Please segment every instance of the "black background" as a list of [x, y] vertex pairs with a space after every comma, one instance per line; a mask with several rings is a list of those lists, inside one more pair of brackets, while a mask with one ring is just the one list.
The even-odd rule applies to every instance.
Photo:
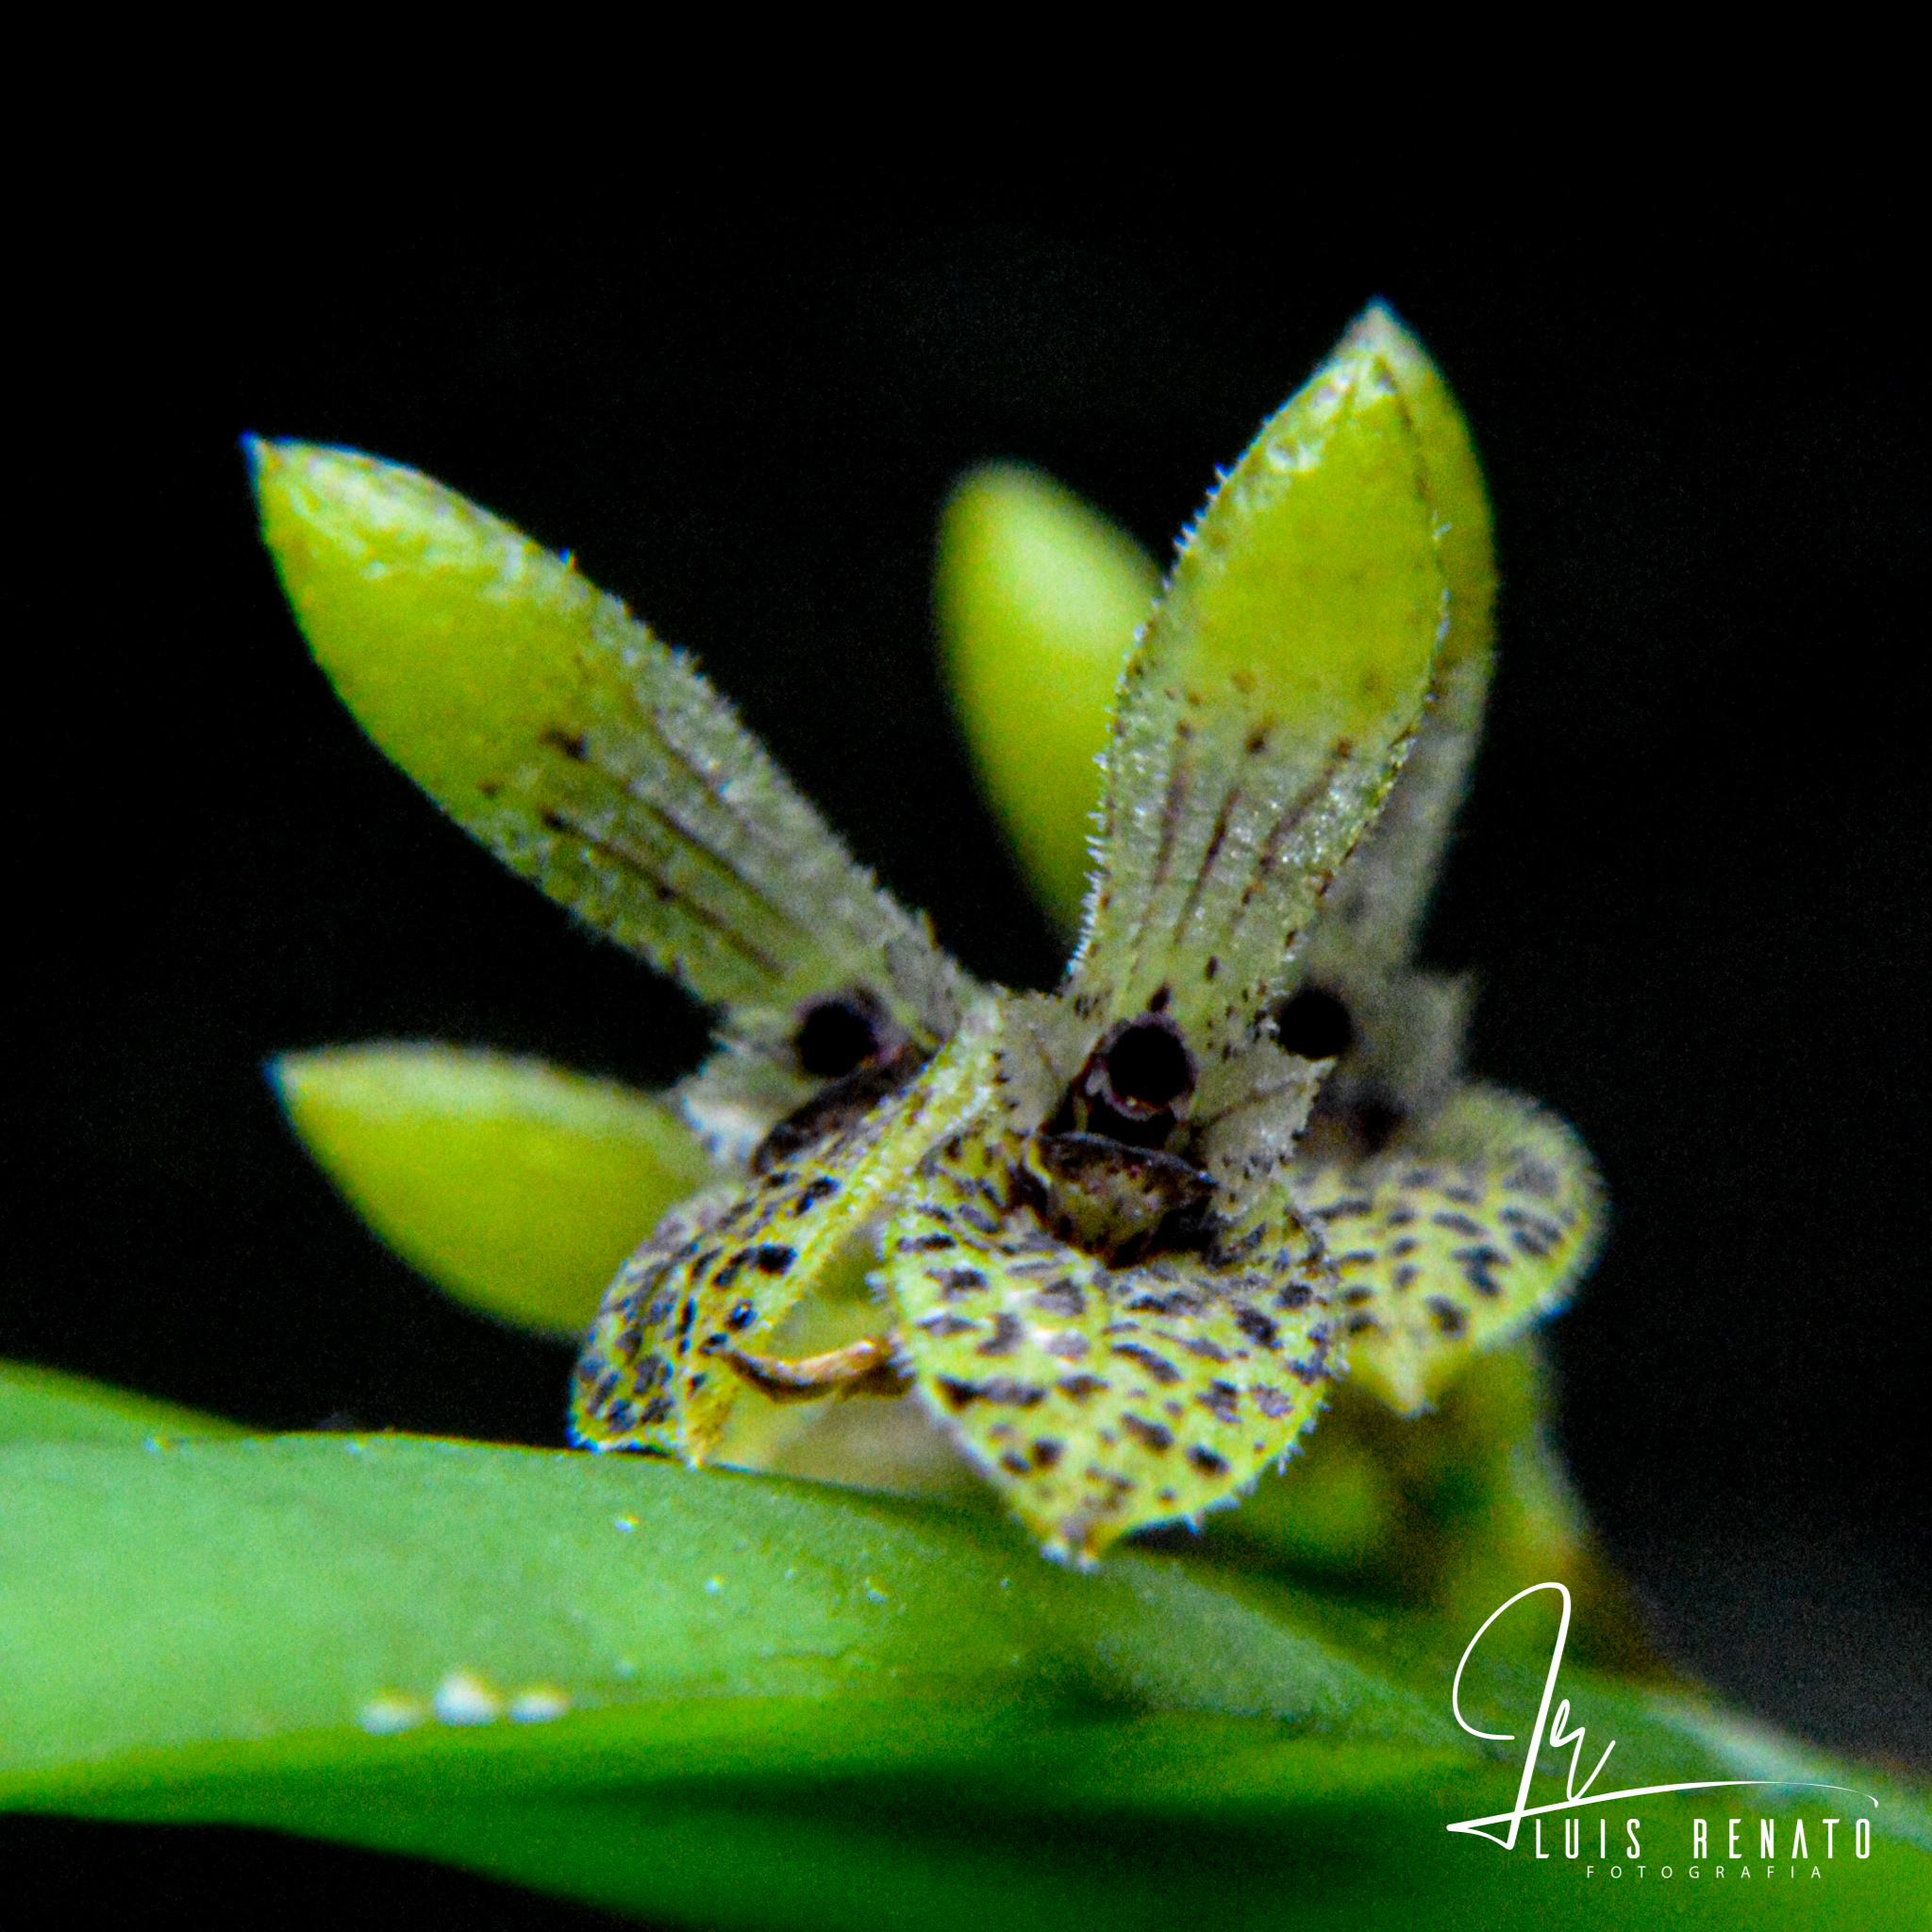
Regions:
[[[1043, 463], [1165, 553], [1209, 483], [1372, 293], [1387, 295], [1430, 344], [1466, 407], [1490, 472], [1504, 573], [1501, 667], [1486, 755], [1431, 932], [1437, 959], [1481, 969], [1477, 1070], [1544, 1097], [1580, 1126], [1607, 1173], [1616, 1218], [1603, 1263], [1551, 1337], [1576, 1481], [1672, 1652], [1715, 1685], [1800, 1732], [1862, 1754], [1930, 1760], [1924, 943], [1925, 931], [1924, 366], [1875, 258], [1804, 237], [1665, 267], [1638, 240], [1566, 251], [1493, 239], [1418, 252], [1196, 235], [1168, 208], [1141, 222], [630, 225], [620, 236], [546, 227], [440, 252], [348, 222], [290, 253], [160, 218], [75, 275], [28, 375], [40, 509], [13, 560], [17, 1010], [24, 1048], [0, 1349], [283, 1429], [324, 1422], [557, 1442], [568, 1359], [451, 1307], [362, 1234], [281, 1127], [259, 1068], [275, 1049], [386, 1035], [493, 1042], [655, 1086], [693, 1063], [706, 1027], [681, 996], [493, 866], [366, 744], [308, 662], [257, 541], [237, 438], [245, 430], [353, 444], [425, 469], [560, 548], [702, 662], [861, 855], [981, 974], [1044, 986], [1060, 963], [977, 801], [936, 678], [928, 593], [936, 512], [954, 475], [997, 455]], [[56, 1860], [79, 1827], [24, 1828]]]

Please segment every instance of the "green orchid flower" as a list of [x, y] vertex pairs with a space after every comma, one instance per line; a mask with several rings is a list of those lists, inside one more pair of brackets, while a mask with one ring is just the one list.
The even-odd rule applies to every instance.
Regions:
[[[1593, 1251], [1598, 1188], [1575, 1137], [1529, 1104], [1458, 1079], [1463, 989], [1410, 966], [1417, 928], [1481, 722], [1493, 578], [1479, 472], [1455, 403], [1416, 342], [1382, 308], [1370, 311], [1215, 491], [1120, 670], [1084, 925], [1062, 988], [1037, 997], [980, 986], [858, 867], [694, 671], [561, 560], [424, 477], [340, 451], [257, 445], [265, 534], [316, 656], [376, 741], [496, 855], [716, 1008], [719, 1050], [675, 1094], [633, 1105], [632, 1146], [670, 1171], [672, 1187], [633, 1193], [643, 1241], [604, 1295], [578, 1369], [571, 1425], [580, 1443], [759, 1464], [774, 1444], [772, 1410], [837, 1392], [908, 1393], [1056, 1554], [1088, 1562], [1122, 1533], [1227, 1504], [1295, 1446], [1341, 1368], [1403, 1413], [1423, 1412], [1464, 1366], [1563, 1300]], [[1136, 561], [1041, 490], [1009, 481], [962, 494], [946, 585], [968, 721], [983, 721], [989, 775], [1020, 824], [1023, 793], [1063, 779], [1091, 704], [1067, 707], [1066, 745], [1049, 739], [1062, 694], [989, 703], [994, 658], [1024, 599], [985, 594], [991, 546], [1044, 557], [1085, 541], [1091, 557], [1060, 578], [1105, 587], [1062, 654], [1076, 663], [1117, 663]], [[414, 1224], [393, 1197], [405, 1165], [385, 1150], [358, 1182], [372, 1221], [480, 1296], [485, 1274], [430, 1213]], [[347, 1072], [285, 1069], [292, 1115], [341, 1165]], [[700, 1180], [668, 1125], [674, 1107], [703, 1141], [716, 1182], [657, 1222], [668, 1192]], [[519, 1254], [495, 1296], [549, 1291], [556, 1269]], [[449, 1089], [455, 1070], [416, 1060], [410, 1093]], [[399, 1062], [359, 1059], [365, 1083]]]
[[[661, 1096], [468, 1047], [391, 1043], [283, 1057], [273, 1072], [292, 1127], [382, 1240], [481, 1314], [582, 1343], [573, 1427], [606, 1456], [383, 1436], [263, 1437], [123, 1392], [0, 1364], [0, 1806], [111, 1819], [247, 1824], [437, 1859], [666, 1923], [841, 1928], [887, 1915], [931, 1926], [1167, 1925], [1186, 1912], [1241, 1926], [1372, 1923], [1391, 1908], [1502, 1919], [1550, 1872], [1444, 1831], [1507, 1803], [1518, 1772], [1494, 1739], [1537, 1707], [1553, 1617], [1499, 1632], [1451, 1700], [1456, 1656], [1509, 1593], [1555, 1577], [1578, 1607], [1562, 1688], [1632, 1785], [1702, 1778], [1846, 1783], [1874, 1802], [1871, 1857], [1817, 1909], [1833, 1924], [1917, 1924], [1932, 1851], [1932, 1807], [1897, 1778], [1836, 1766], [1712, 1706], [1650, 1657], [1543, 1437], [1546, 1398], [1531, 1329], [1587, 1267], [1603, 1207], [1586, 1153], [1562, 1123], [1462, 1074], [1467, 987], [1415, 965], [1416, 936], [1477, 739], [1491, 663], [1489, 516], [1469, 433], [1437, 372], [1391, 314], [1372, 308], [1216, 490], [1165, 583], [1128, 540], [1047, 478], [1004, 467], [965, 479], [945, 513], [938, 591], [948, 674], [990, 799], [1036, 889], [1078, 942], [1057, 991], [1021, 994], [979, 981], [860, 869], [696, 672], [560, 558], [419, 474], [339, 450], [253, 444], [264, 533], [315, 657], [374, 741], [506, 862], [717, 1011], [718, 1050]], [[1539, 1924], [1595, 1922], [1594, 1893], [1538, 1888]], [[1632, 1924], [1671, 1920], [1674, 1895], [1627, 1898]]]

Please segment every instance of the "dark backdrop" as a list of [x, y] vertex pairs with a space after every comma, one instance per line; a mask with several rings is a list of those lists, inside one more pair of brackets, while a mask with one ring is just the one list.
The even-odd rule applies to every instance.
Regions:
[[[1925, 912], [1924, 373], [1874, 258], [1805, 242], [1663, 267], [1636, 243], [1567, 253], [1518, 242], [1382, 254], [1173, 237], [1176, 224], [715, 226], [495, 235], [461, 254], [334, 229], [283, 254], [176, 212], [73, 267], [26, 377], [39, 507], [13, 561], [19, 1015], [25, 1042], [0, 1349], [283, 1429], [324, 1421], [557, 1442], [568, 1357], [461, 1314], [366, 1239], [283, 1130], [259, 1071], [273, 1050], [383, 1035], [493, 1042], [658, 1085], [694, 1061], [706, 1028], [682, 997], [494, 867], [367, 745], [308, 662], [256, 539], [237, 437], [245, 430], [349, 443], [427, 469], [558, 547], [701, 659], [858, 850], [982, 974], [1048, 985], [1060, 963], [978, 804], [936, 678], [928, 588], [937, 506], [958, 470], [995, 455], [1039, 461], [1113, 511], [1161, 555], [1207, 486], [1372, 293], [1390, 297], [1432, 347], [1464, 402], [1489, 467], [1504, 568], [1501, 669], [1487, 752], [1431, 933], [1436, 958], [1483, 973], [1474, 1064], [1566, 1112], [1599, 1156], [1615, 1205], [1610, 1245], [1574, 1307], [1552, 1327], [1567, 1448], [1584, 1497], [1675, 1655], [1731, 1695], [1836, 1746], [1928, 1757], [1924, 975]], [[46, 1825], [31, 1842], [63, 1859], [78, 1827]]]

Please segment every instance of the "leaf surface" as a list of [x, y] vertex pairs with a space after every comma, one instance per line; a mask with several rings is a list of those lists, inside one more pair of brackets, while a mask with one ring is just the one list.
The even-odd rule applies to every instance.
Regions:
[[[838, 1491], [620, 1460], [397, 1438], [289, 1438], [145, 1449], [54, 1444], [0, 1449], [0, 1801], [108, 1818], [250, 1823], [428, 1856], [658, 1918], [734, 1926], [844, 1926], [875, 1917], [880, 1900], [922, 1926], [1063, 1925], [1075, 1917], [1153, 1927], [1184, 1909], [1233, 1926], [1275, 1926], [1291, 1895], [1300, 1923], [1412, 1923], [1418, 1896], [1491, 1922], [1570, 1924], [1598, 1905], [1573, 1872], [1447, 1835], [1445, 1822], [1507, 1806], [1516, 1768], [1449, 1722], [1445, 1682], [1458, 1641], [1433, 1624], [1129, 1551], [1085, 1577], [1046, 1563], [992, 1520]], [[1813, 1777], [1835, 1769], [1705, 1709], [1575, 1671], [1564, 1678], [1580, 1716], [1617, 1737], [1621, 1775]], [[1881, 1798], [1874, 1859], [1836, 1865], [1830, 1891], [1793, 1892], [1794, 1923], [1903, 1924], [1932, 1867], [1923, 1798], [1864, 1773], [1847, 1779]], [[1536, 1661], [1505, 1655], [1473, 1687], [1480, 1714], [1535, 1700]], [[1674, 1894], [1626, 1895], [1619, 1923], [1670, 1923]]]
[[246, 1433], [240, 1425], [217, 1417], [50, 1369], [24, 1363], [0, 1361], [0, 1443], [23, 1441], [142, 1445], [151, 1439], [237, 1436]]

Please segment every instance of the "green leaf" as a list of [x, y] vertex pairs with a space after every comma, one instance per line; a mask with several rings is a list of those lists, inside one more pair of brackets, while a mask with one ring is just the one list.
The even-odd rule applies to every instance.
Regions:
[[371, 1044], [278, 1058], [269, 1070], [291, 1125], [349, 1202], [382, 1240], [454, 1296], [498, 1319], [561, 1339], [580, 1339], [617, 1267], [671, 1206], [718, 1178], [693, 1134], [669, 1108], [614, 1082], [567, 1073], [537, 1060], [439, 1045]]
[[[991, 1520], [839, 1491], [639, 1462], [391, 1438], [325, 1437], [128, 1449], [35, 1444], [0, 1451], [0, 1803], [109, 1818], [249, 1823], [421, 1854], [653, 1916], [722, 1925], [843, 1926], [880, 1916], [922, 1926], [1169, 1924], [1181, 1912], [1239, 1927], [1328, 1924], [1410, 1923], [1419, 1896], [1491, 1922], [1580, 1923], [1600, 1902], [1570, 1872], [1446, 1834], [1446, 1822], [1507, 1807], [1517, 1770], [1450, 1722], [1445, 1692], [1460, 1633], [1131, 1551], [1087, 1576], [1052, 1567]], [[1617, 1738], [1620, 1776], [1817, 1776], [1820, 1767], [1696, 1706], [1566, 1670], [1578, 1717]], [[1911, 1843], [1932, 1842], [1922, 1799], [1862, 1774], [1842, 1779], [1881, 1796], [1874, 1858], [1835, 1868], [1831, 1899], [1867, 1926], [1914, 1923], [1898, 1907], [1932, 1873]], [[1508, 1652], [1464, 1690], [1481, 1715], [1534, 1705], [1539, 1673]], [[1647, 1924], [1674, 1896], [1631, 1890], [1618, 1923]]]
[[[8, 1497], [0, 1618], [8, 1722], [0, 1741], [0, 1790], [18, 1800], [190, 1783], [201, 1790], [315, 1772], [390, 1782], [457, 1776], [486, 1789], [712, 1773], [876, 1767], [885, 1757], [978, 1754], [1015, 1723], [1165, 1709], [1259, 1713], [1309, 1733], [1454, 1745], [1454, 1728], [1422, 1703], [1162, 1559], [1130, 1559], [1091, 1579], [1043, 1563], [1018, 1534], [915, 1505], [658, 1463], [402, 1438], [293, 1437], [119, 1449], [29, 1445], [0, 1450], [0, 1490]], [[625, 1756], [643, 1739], [679, 1740], [676, 1757], [625, 1767]], [[490, 1686], [504, 1723], [454, 1722], [487, 1707]]]
[[1034, 469], [1001, 463], [972, 472], [956, 485], [941, 523], [936, 596], [946, 674], [981, 782], [1036, 893], [1070, 933], [1078, 925], [1090, 863], [1086, 840], [1102, 797], [1098, 758], [1104, 746], [1120, 674], [1138, 626], [1149, 615], [1158, 583], [1158, 567], [1133, 539], [1064, 487]]
[[245, 1433], [238, 1424], [42, 1367], [0, 1360], [0, 1443], [25, 1441], [142, 1445], [152, 1439], [236, 1436]]

